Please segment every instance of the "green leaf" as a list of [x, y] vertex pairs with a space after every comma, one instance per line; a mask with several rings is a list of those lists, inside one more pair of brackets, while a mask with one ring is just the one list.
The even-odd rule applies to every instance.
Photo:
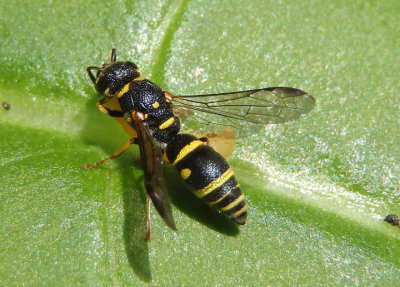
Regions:
[[[399, 213], [400, 143], [399, 122], [400, 100], [400, 56], [398, 52], [400, 27], [400, 5], [398, 1], [258, 1], [221, 0], [217, 1], [0, 1], [0, 100], [10, 104], [10, 110], [0, 109], [1, 180], [0, 285], [72, 285], [107, 286], [114, 285], [197, 286], [270, 286], [364, 285], [397, 286], [400, 282], [399, 246], [400, 230], [381, 221], [388, 213]], [[111, 48], [118, 48], [118, 59], [135, 61], [144, 75], [174, 94], [224, 92], [271, 86], [291, 86], [310, 92], [317, 100], [316, 108], [307, 116], [292, 123], [261, 128], [250, 137], [237, 140], [235, 154], [229, 159], [249, 203], [249, 222], [239, 229], [227, 219], [217, 214], [211, 215], [208, 209], [187, 190], [172, 167], [165, 168], [178, 232], [170, 231], [152, 208], [152, 233], [150, 242], [144, 241], [146, 200], [137, 146], [111, 163], [84, 171], [81, 166], [107, 157], [128, 139], [116, 122], [96, 110], [97, 96], [85, 70], [87, 66], [100, 64], [109, 60]]]

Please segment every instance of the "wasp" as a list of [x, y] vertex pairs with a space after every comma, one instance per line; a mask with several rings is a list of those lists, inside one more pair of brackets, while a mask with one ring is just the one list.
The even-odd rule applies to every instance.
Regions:
[[[110, 62], [97, 66], [91, 66], [87, 68], [88, 75], [94, 84], [96, 90], [102, 98], [96, 104], [101, 112], [117, 119], [131, 139], [115, 152], [111, 157], [93, 164], [84, 165], [85, 169], [93, 167], [119, 156], [132, 144], [138, 144], [144, 173], [144, 185], [147, 197], [147, 207], [146, 218], [147, 226], [146, 239], [150, 238], [150, 220], [149, 215], [150, 199], [167, 226], [176, 230], [163, 171], [163, 162], [172, 164], [195, 195], [230, 218], [238, 225], [244, 225], [247, 218], [247, 205], [243, 194], [231, 168], [223, 156], [209, 145], [207, 137], [197, 137], [191, 134], [181, 132], [181, 123], [179, 114], [186, 110], [189, 116], [194, 115], [201, 119], [205, 119], [208, 123], [221, 124], [218, 118], [224, 121], [222, 125], [248, 129], [249, 126], [282, 123], [294, 120], [311, 111], [315, 104], [315, 100], [310, 94], [298, 89], [287, 87], [274, 87], [234, 92], [202, 95], [172, 95], [141, 75], [136, 64], [131, 61], [116, 61], [116, 50], [112, 49]], [[198, 114], [212, 114], [212, 120], [208, 120]]]

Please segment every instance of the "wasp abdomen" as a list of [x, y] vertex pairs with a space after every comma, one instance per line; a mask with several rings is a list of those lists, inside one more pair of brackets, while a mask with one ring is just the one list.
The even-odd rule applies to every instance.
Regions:
[[234, 220], [237, 224], [242, 225], [246, 222], [247, 214], [247, 207], [244, 197], [229, 165], [222, 156], [194, 136], [187, 134], [177, 134], [168, 144], [166, 150], [166, 154], [168, 161], [176, 167], [181, 176], [189, 186], [197, 197], [202, 199], [211, 206], [215, 207]]

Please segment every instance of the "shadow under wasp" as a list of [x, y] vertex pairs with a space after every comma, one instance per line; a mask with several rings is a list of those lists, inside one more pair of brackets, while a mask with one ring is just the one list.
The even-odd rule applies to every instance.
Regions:
[[[119, 156], [132, 144], [139, 144], [141, 162], [144, 170], [144, 182], [147, 198], [146, 220], [147, 226], [146, 239], [150, 238], [150, 199], [162, 218], [169, 227], [176, 230], [163, 171], [163, 162], [172, 164], [195, 195], [230, 218], [239, 225], [245, 224], [247, 217], [247, 208], [244, 196], [231, 168], [222, 155], [226, 147], [211, 144], [210, 137], [219, 138], [215, 134], [208, 137], [198, 137], [181, 131], [180, 115], [194, 116], [198, 119], [214, 124], [232, 127], [241, 131], [251, 130], [249, 126], [258, 126], [288, 122], [299, 118], [313, 109], [316, 100], [310, 95], [302, 90], [288, 87], [274, 87], [226, 93], [199, 95], [182, 95], [176, 96], [162, 89], [150, 81], [141, 77], [137, 66], [133, 61], [116, 61], [116, 50], [112, 48], [111, 61], [100, 66], [91, 66], [86, 69], [97, 91], [103, 98], [97, 102], [97, 107], [104, 113], [117, 119], [131, 139], [121, 147], [110, 157], [93, 164], [84, 165], [84, 170], [93, 167]], [[213, 119], [208, 119], [200, 114], [211, 115]]]

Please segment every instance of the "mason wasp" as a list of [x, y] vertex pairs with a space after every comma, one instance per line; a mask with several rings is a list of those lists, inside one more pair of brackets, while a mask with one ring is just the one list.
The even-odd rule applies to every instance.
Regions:
[[162, 89], [150, 81], [141, 77], [137, 65], [129, 61], [116, 61], [116, 50], [112, 48], [111, 61], [100, 66], [89, 66], [87, 71], [99, 95], [104, 97], [97, 102], [97, 107], [104, 113], [117, 119], [131, 138], [109, 158], [93, 164], [84, 165], [85, 169], [93, 167], [119, 156], [132, 144], [139, 144], [141, 162], [144, 170], [144, 184], [147, 196], [147, 207], [146, 218], [147, 226], [146, 239], [150, 237], [149, 203], [150, 199], [161, 217], [170, 228], [176, 231], [163, 171], [163, 161], [172, 164], [195, 195], [230, 218], [239, 225], [245, 224], [247, 217], [247, 207], [244, 196], [230, 166], [223, 157], [209, 145], [206, 137], [200, 138], [187, 133], [180, 133], [181, 125], [178, 113], [186, 112], [189, 116], [194, 115], [204, 120], [199, 114], [212, 114], [213, 120], [205, 120], [211, 123], [245, 129], [253, 125], [277, 124], [294, 120], [311, 111], [315, 104], [314, 98], [302, 90], [286, 87], [274, 87], [226, 93], [199, 95], [176, 96]]

